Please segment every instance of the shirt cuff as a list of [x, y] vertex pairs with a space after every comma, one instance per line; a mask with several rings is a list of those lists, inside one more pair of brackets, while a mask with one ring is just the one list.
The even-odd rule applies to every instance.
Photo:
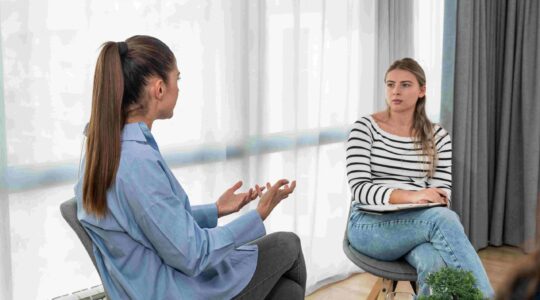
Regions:
[[230, 230], [233, 236], [234, 240], [235, 247], [237, 248], [245, 244], [263, 236], [266, 234], [264, 224], [259, 214], [255, 209], [237, 218], [224, 226], [226, 228]]
[[451, 208], [452, 202], [451, 195], [450, 192], [447, 198], [447, 207], [450, 208]]
[[451, 198], [452, 194], [451, 195], [451, 190], [447, 189], [445, 189], [447, 193], [447, 196], [448, 202], [451, 202]]
[[192, 207], [192, 215], [196, 221], [198, 225], [202, 228], [213, 228], [217, 226], [218, 214], [217, 208], [216, 204], [207, 204], [203, 205], [197, 205]]
[[387, 188], [383, 196], [382, 201], [382, 205], [389, 205], [390, 203], [390, 197], [391, 193], [395, 190], [392, 188]]

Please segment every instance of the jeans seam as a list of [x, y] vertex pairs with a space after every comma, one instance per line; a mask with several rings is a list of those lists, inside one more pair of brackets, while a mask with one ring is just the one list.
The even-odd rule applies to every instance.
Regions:
[[426, 224], [432, 226], [433, 226], [433, 222], [424, 220], [414, 220], [400, 219], [396, 219], [398, 220], [393, 220], [375, 223], [373, 224], [352, 224], [352, 227], [355, 228], [366, 229], [370, 229], [375, 227], [379, 227], [397, 224], [403, 224], [410, 223], [414, 224], [415, 223]]
[[456, 268], [461, 269], [462, 269], [461, 263], [459, 261], [455, 254], [455, 252], [449, 244], [446, 237], [443, 232], [439, 227], [440, 226], [436, 226], [435, 231], [443, 238], [440, 240], [443, 240], [445, 245], [445, 247], [450, 254], [451, 258], [453, 259], [455, 264], [456, 264]]

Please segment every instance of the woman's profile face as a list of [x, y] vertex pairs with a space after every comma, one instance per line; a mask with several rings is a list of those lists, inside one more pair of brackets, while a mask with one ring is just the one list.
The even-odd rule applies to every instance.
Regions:
[[406, 70], [394, 69], [388, 73], [385, 80], [386, 86], [386, 100], [391, 112], [403, 112], [415, 109], [415, 106], [418, 99], [425, 96], [425, 86], [420, 87], [417, 79], [414, 74]]
[[180, 73], [175, 63], [175, 67], [168, 73], [168, 78], [164, 94], [163, 103], [161, 109], [160, 118], [164, 119], [173, 117], [173, 113], [178, 97], [179, 93], [178, 82], [180, 78]]

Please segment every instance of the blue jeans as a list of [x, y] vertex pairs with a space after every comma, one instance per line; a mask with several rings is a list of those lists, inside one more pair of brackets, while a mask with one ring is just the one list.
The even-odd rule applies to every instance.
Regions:
[[424, 281], [430, 273], [437, 271], [445, 266], [472, 271], [477, 281], [477, 286], [486, 297], [493, 298], [494, 293], [482, 264], [475, 250], [470, 243], [464, 231], [457, 214], [445, 207], [436, 207], [427, 209], [413, 210], [383, 214], [375, 214], [367, 213], [353, 209], [349, 219], [348, 238], [352, 246], [360, 252], [366, 255], [379, 260], [390, 261], [403, 257], [416, 269], [418, 274], [419, 294], [424, 295], [429, 294], [429, 288]]

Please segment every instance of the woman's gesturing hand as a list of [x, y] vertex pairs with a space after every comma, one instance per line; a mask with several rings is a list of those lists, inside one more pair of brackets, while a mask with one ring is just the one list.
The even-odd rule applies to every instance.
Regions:
[[257, 198], [258, 194], [255, 189], [251, 188], [247, 192], [234, 194], [242, 185], [242, 181], [238, 181], [238, 182], [224, 192], [217, 201], [216, 204], [218, 211], [218, 217], [226, 216], [232, 213], [237, 212], [244, 206], [248, 203]]
[[414, 195], [411, 200], [412, 203], [440, 203], [447, 204], [448, 198], [447, 200], [447, 195], [445, 191], [441, 189], [437, 188], [429, 188], [421, 190], [415, 192]]
[[285, 179], [282, 179], [277, 181], [274, 185], [266, 184], [267, 191], [263, 195], [262, 191], [265, 187], [261, 188], [257, 184], [255, 188], [257, 193], [260, 197], [260, 200], [257, 207], [257, 210], [263, 220], [265, 220], [271, 212], [281, 201], [289, 196], [294, 190], [296, 186], [296, 181], [292, 181], [289, 187], [289, 181]]

